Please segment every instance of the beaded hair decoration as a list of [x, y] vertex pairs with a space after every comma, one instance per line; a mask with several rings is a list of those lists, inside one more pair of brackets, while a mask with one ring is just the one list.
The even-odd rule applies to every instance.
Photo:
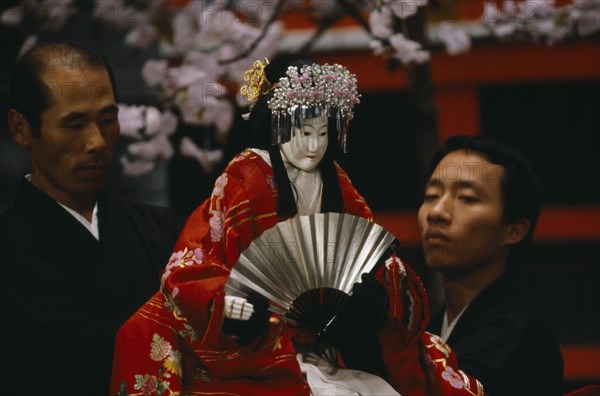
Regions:
[[272, 112], [272, 140], [273, 144], [288, 142], [297, 128], [303, 129], [305, 119], [327, 116], [334, 120], [341, 147], [346, 152], [348, 123], [353, 117], [353, 107], [360, 102], [357, 90], [356, 76], [339, 64], [329, 65], [312, 64], [314, 65], [304, 65], [300, 70], [295, 66], [289, 66], [286, 72], [287, 77], [282, 77], [274, 87], [273, 96], [267, 103]]
[[272, 91], [272, 97], [268, 100], [267, 104], [272, 113], [271, 120], [272, 144], [288, 143], [297, 128], [303, 129], [305, 119], [321, 117], [329, 117], [334, 120], [341, 147], [346, 152], [348, 123], [353, 117], [353, 106], [360, 102], [357, 90], [356, 76], [339, 64], [331, 65], [327, 64], [323, 65], [316, 64], [303, 66], [299, 69], [295, 66], [288, 67], [285, 77], [281, 77], [277, 83], [271, 85], [265, 76], [264, 69], [268, 62], [267, 58], [254, 62], [253, 68], [247, 71], [244, 76], [245, 85], [241, 88], [241, 92], [250, 102]]

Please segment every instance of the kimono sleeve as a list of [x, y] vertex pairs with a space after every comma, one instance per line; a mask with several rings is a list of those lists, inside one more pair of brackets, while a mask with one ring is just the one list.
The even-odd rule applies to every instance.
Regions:
[[121, 327], [116, 338], [110, 396], [123, 396], [133, 394], [159, 394], [168, 395], [181, 393], [182, 363], [182, 349], [180, 345], [180, 337], [171, 323], [170, 314], [165, 307], [165, 301], [161, 293], [157, 293]]
[[[208, 331], [220, 331], [220, 324], [216, 321], [211, 322], [210, 306], [216, 298], [223, 299], [223, 289], [232, 268], [238, 260], [240, 254], [261, 231], [277, 221], [276, 213], [272, 213], [273, 201], [270, 188], [266, 187], [263, 175], [259, 172], [240, 171], [241, 163], [231, 165], [216, 181], [211, 197], [200, 206], [189, 218], [162, 276], [162, 292], [177, 305], [190, 325], [198, 331], [198, 339], [204, 339]], [[251, 164], [245, 164], [245, 169], [252, 169]]]

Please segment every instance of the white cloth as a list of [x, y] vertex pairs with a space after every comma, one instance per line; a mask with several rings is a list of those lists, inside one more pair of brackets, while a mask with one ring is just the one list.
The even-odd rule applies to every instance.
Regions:
[[467, 304], [452, 321], [451, 323], [448, 323], [448, 317], [447, 310], [445, 310], [443, 318], [442, 325], [440, 331], [440, 338], [445, 342], [447, 341], [458, 321], [469, 305]]
[[74, 210], [64, 205], [59, 202], [56, 202], [60, 205], [77, 220], [95, 237], [95, 239], [99, 240], [98, 215], [97, 217], [98, 206], [97, 202], [95, 203], [92, 214], [92, 222], [89, 221], [83, 216]]
[[374, 395], [383, 396], [400, 396], [400, 394], [383, 379], [377, 376], [361, 371], [334, 367], [328, 361], [315, 354], [311, 353], [307, 355], [297, 354], [297, 358], [302, 372], [308, 382], [312, 396], [370, 396]]
[[[89, 221], [83, 216], [74, 210], [64, 205], [57, 201], [55, 201], [78, 221], [93, 235], [96, 240], [99, 240], [99, 232], [97, 210], [98, 212], [98, 206], [97, 202], [95, 203], [92, 214], [92, 218], [91, 222]], [[31, 173], [24, 176], [31, 183]]]

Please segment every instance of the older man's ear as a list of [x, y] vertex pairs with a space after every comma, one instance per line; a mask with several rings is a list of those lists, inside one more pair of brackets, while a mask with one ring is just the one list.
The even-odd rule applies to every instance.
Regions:
[[8, 113], [8, 126], [10, 134], [13, 140], [19, 145], [24, 146], [28, 146], [30, 141], [32, 137], [31, 132], [31, 128], [29, 123], [22, 114], [14, 109], [10, 109]]

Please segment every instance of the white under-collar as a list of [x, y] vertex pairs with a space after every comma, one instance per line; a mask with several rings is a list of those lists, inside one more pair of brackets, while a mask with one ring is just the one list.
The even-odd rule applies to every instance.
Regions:
[[92, 214], [92, 222], [88, 221], [84, 216], [72, 209], [64, 205], [59, 202], [56, 202], [61, 206], [68, 212], [86, 228], [95, 238], [95, 239], [99, 240], [99, 232], [97, 210], [98, 212], [98, 206], [97, 202], [95, 203]]
[[445, 343], [451, 334], [458, 321], [469, 305], [468, 303], [458, 314], [452, 321], [451, 323], [448, 323], [448, 317], [447, 310], [444, 311], [443, 319], [442, 324], [440, 331], [440, 337]]
[[[99, 235], [98, 214], [97, 216], [98, 208], [98, 203], [96, 202], [93, 209], [91, 222], [86, 219], [83, 215], [57, 201], [54, 202], [58, 203], [62, 207], [78, 221], [93, 235], [96, 240], [99, 240]], [[24, 176], [31, 183], [31, 173]]]

